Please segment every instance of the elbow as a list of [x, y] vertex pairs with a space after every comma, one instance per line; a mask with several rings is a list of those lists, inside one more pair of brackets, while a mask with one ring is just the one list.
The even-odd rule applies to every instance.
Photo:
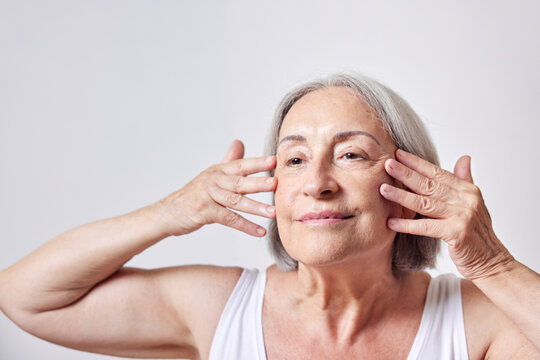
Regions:
[[21, 320], [27, 317], [27, 316], [21, 307], [22, 302], [17, 296], [18, 291], [16, 287], [13, 286], [14, 282], [8, 268], [0, 271], [0, 311], [6, 315], [9, 319], [18, 325]]
[[24, 310], [20, 305], [20, 301], [18, 301], [15, 295], [17, 290], [11, 287], [9, 278], [5, 270], [0, 272], [0, 311], [10, 320], [21, 329], [32, 334], [33, 323], [34, 319], [37, 315]]

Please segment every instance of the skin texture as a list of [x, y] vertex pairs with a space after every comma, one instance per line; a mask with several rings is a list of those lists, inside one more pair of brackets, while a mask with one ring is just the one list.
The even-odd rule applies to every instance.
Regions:
[[[391, 269], [391, 254], [394, 232], [386, 227], [387, 217], [413, 216], [397, 204], [387, 201], [377, 192], [382, 183], [392, 183], [399, 186], [385, 171], [384, 162], [393, 156], [395, 146], [378, 121], [365, 105], [344, 88], [332, 88], [309, 93], [299, 100], [290, 110], [284, 120], [280, 133], [275, 176], [278, 180], [275, 198], [278, 227], [283, 244], [291, 256], [299, 261], [299, 269], [294, 274], [290, 291], [282, 292], [290, 295], [288, 312], [298, 314], [299, 318], [310, 319], [323, 338], [328, 339], [328, 348], [343, 349], [364, 345], [363, 334], [386, 315], [393, 302], [403, 295], [401, 282], [393, 276]], [[350, 218], [333, 224], [312, 223], [300, 220], [305, 213], [335, 210]], [[340, 136], [351, 131], [361, 131], [370, 135]]]
[[[14, 265], [0, 272], [0, 309], [21, 328], [48, 341], [81, 350], [130, 357], [206, 359], [221, 312], [242, 271], [237, 267], [185, 266], [147, 270], [127, 268], [123, 265], [132, 257], [170, 235], [182, 236], [211, 223], [219, 223], [259, 237], [261, 227], [243, 218], [237, 211], [271, 218], [276, 215], [284, 247], [300, 262], [298, 271], [283, 273], [273, 266], [268, 269], [263, 310], [263, 328], [268, 359], [366, 358], [397, 359], [407, 357], [419, 325], [430, 275], [420, 272], [395, 277], [391, 271], [391, 244], [397, 230], [439, 237], [448, 242], [452, 257], [462, 274], [473, 280], [462, 280], [463, 308], [470, 359], [537, 359], [539, 346], [540, 290], [539, 275], [513, 259], [496, 237], [479, 191], [472, 183], [469, 157], [459, 159], [453, 174], [398, 151], [378, 120], [361, 101], [344, 88], [329, 88], [308, 93], [289, 110], [280, 133], [281, 143], [276, 157], [243, 159], [243, 144], [235, 140], [222, 162], [208, 168], [185, 186], [153, 204], [124, 215], [79, 226], [56, 237]], [[307, 213], [324, 210], [340, 211], [349, 218], [338, 221], [306, 222], [300, 218]], [[276, 207], [247, 199], [246, 194], [275, 190]], [[247, 176], [275, 168], [275, 178]], [[411, 220], [417, 211], [435, 218], [429, 221]], [[361, 131], [369, 135], [343, 136], [350, 131]]]
[[[376, 352], [378, 347], [373, 348], [373, 330], [381, 338], [394, 342], [397, 350], [406, 355], [419, 325], [414, 316], [405, 319], [401, 326], [393, 327], [404, 314], [417, 314], [424, 300], [427, 283], [421, 274], [394, 277], [391, 272], [391, 246], [396, 230], [440, 238], [448, 243], [451, 256], [463, 275], [472, 280], [491, 279], [500, 274], [509, 272], [515, 261], [493, 232], [489, 215], [477, 187], [472, 182], [469, 157], [459, 158], [453, 174], [397, 149], [388, 135], [366, 105], [345, 88], [328, 88], [309, 93], [300, 99], [288, 112], [280, 131], [275, 174], [278, 181], [275, 197], [278, 226], [284, 247], [299, 263], [299, 270], [289, 276], [289, 287], [281, 285], [283, 302], [277, 305], [268, 299], [268, 317], [272, 318], [272, 309], [287, 308], [287, 313], [296, 314], [302, 323], [314, 323], [313, 341], [301, 348], [317, 349], [321, 354], [328, 348], [344, 352], [339, 356], [395, 356]], [[484, 320], [484, 334], [468, 340], [481, 346], [469, 349], [475, 358], [485, 356], [499, 331], [487, 331], [494, 324]], [[467, 286], [463, 294], [479, 306], [493, 309], [484, 319], [511, 322], [473, 287]], [[326, 210], [338, 211], [349, 217], [342, 222], [302, 222], [302, 214]], [[507, 337], [514, 339], [516, 346], [534, 351], [530, 343], [513, 326]], [[278, 322], [265, 328], [270, 336], [285, 332], [295, 332]], [[274, 353], [277, 359], [300, 347], [293, 342], [289, 346]], [[437, 218], [433, 220], [411, 220], [416, 212]], [[524, 326], [521, 330], [528, 330], [531, 339], [535, 339], [537, 326]], [[395, 312], [397, 300], [410, 305], [407, 310]], [[408, 341], [396, 342], [392, 334], [400, 331]], [[338, 135], [358, 131], [370, 134], [346, 137]], [[476, 310], [469, 311], [471, 306], [467, 303], [469, 325]], [[310, 337], [309, 329], [302, 331]], [[367, 354], [358, 349], [369, 349]], [[390, 324], [381, 329], [380, 324]]]
[[211, 166], [194, 179], [183, 188], [171, 194], [159, 202], [163, 207], [165, 230], [170, 235], [178, 236], [192, 232], [207, 224], [218, 223], [228, 226], [255, 236], [263, 236], [267, 233], [264, 228], [247, 220], [231, 209], [271, 218], [275, 216], [275, 208], [271, 205], [266, 205], [243, 196], [248, 193], [271, 191], [275, 190], [277, 184], [275, 179], [271, 177], [246, 177], [249, 175], [269, 170], [275, 167], [275, 156], [247, 159], [243, 159], [244, 151], [243, 144], [239, 141], [234, 141], [228, 153], [220, 164]]
[[381, 194], [388, 199], [434, 219], [409, 220], [390, 218], [388, 222], [389, 227], [395, 231], [426, 235], [441, 238], [449, 245], [449, 254], [461, 274], [468, 279], [473, 280], [491, 277], [504, 270], [515, 260], [496, 236], [492, 228], [491, 219], [483, 200], [480, 190], [474, 185], [470, 171], [470, 157], [461, 157], [457, 163], [453, 174], [439, 168], [411, 154], [398, 150], [396, 154], [398, 161], [389, 160], [384, 164], [388, 173], [406, 184], [414, 193], [385, 184], [381, 188]]
[[[383, 182], [397, 184], [385, 171], [383, 162], [392, 157], [396, 148], [378, 120], [373, 116], [367, 107], [342, 87], [331, 90], [315, 91], [304, 96], [290, 110], [284, 120], [280, 133], [275, 174], [279, 184], [275, 194], [278, 228], [285, 247], [292, 256], [307, 265], [328, 265], [334, 262], [341, 262], [351, 256], [372, 251], [386, 251], [396, 234], [385, 226], [387, 217], [403, 217], [403, 207], [384, 200], [377, 190]], [[325, 210], [340, 212], [352, 218], [338, 224], [326, 226], [299, 221], [303, 214]], [[372, 136], [360, 135], [334, 139], [334, 137], [351, 131], [361, 131]], [[334, 92], [337, 96], [328, 96]]]

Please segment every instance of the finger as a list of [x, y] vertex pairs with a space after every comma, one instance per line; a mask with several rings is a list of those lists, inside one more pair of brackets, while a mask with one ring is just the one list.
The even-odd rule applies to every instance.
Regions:
[[239, 140], [235, 139], [232, 143], [226, 155], [222, 161], [222, 163], [226, 163], [231, 161], [234, 160], [240, 159], [244, 157], [244, 144]]
[[456, 198], [454, 189], [445, 185], [438, 181], [424, 176], [393, 159], [388, 159], [385, 163], [385, 168], [388, 174], [402, 183], [417, 194], [436, 197], [442, 200], [452, 199]]
[[243, 212], [261, 216], [269, 218], [273, 218], [275, 215], [275, 207], [271, 205], [265, 204], [251, 199], [240, 194], [224, 190], [218, 187], [210, 189], [209, 193], [213, 200], [219, 204], [225, 207]]
[[265, 192], [275, 191], [278, 180], [273, 177], [248, 177], [237, 175], [224, 175], [217, 177], [216, 182], [222, 189], [235, 193], [243, 194]]
[[217, 218], [216, 222], [221, 224], [238, 230], [254, 236], [261, 237], [266, 234], [266, 230], [262, 227], [244, 218], [238, 214], [232, 211], [222, 207], [218, 207], [218, 211]]
[[451, 173], [430, 162], [419, 157], [415, 155], [400, 149], [396, 150], [396, 159], [403, 164], [411, 169], [428, 178], [433, 179], [437, 179], [442, 182], [448, 184], [455, 183], [456, 181], [455, 176]]
[[471, 183], [474, 183], [471, 172], [471, 157], [467, 155], [464, 155], [458, 159], [454, 168], [454, 175], [463, 180], [467, 181]]
[[444, 218], [448, 217], [448, 205], [445, 203], [429, 197], [416, 194], [393, 186], [388, 184], [382, 184], [380, 188], [380, 192], [383, 197], [388, 200], [399, 204], [409, 209], [426, 216], [437, 218]]
[[276, 165], [276, 160], [275, 156], [268, 156], [264, 157], [261, 157], [242, 159], [233, 160], [227, 163], [219, 165], [223, 172], [230, 175], [241, 175], [245, 176], [256, 173], [266, 171], [273, 169]]
[[415, 235], [425, 236], [429, 237], [442, 239], [445, 238], [443, 220], [431, 219], [412, 219], [389, 218], [387, 221], [387, 226], [392, 230], [401, 233], [407, 233]]

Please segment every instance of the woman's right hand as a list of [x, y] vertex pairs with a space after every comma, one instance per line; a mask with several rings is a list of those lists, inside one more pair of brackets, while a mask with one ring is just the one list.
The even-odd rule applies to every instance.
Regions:
[[272, 177], [248, 177], [248, 175], [271, 170], [276, 166], [275, 156], [242, 159], [245, 151], [242, 141], [235, 140], [221, 163], [209, 167], [181, 189], [169, 195], [157, 203], [162, 215], [164, 230], [166, 234], [177, 236], [187, 234], [196, 230], [206, 224], [219, 223], [258, 237], [264, 236], [266, 232], [264, 228], [244, 218], [233, 210], [244, 212], [270, 218], [275, 216], [275, 207], [247, 198], [244, 194], [275, 191], [278, 181]]

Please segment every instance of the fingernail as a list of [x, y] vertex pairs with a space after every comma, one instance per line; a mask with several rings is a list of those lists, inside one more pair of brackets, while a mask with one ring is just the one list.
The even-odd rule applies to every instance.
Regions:
[[263, 228], [259, 228], [258, 227], [257, 232], [259, 235], [264, 235], [266, 232], [267, 231]]
[[388, 184], [384, 183], [381, 186], [381, 191], [385, 193], [389, 193], [390, 188], [389, 188]]
[[272, 163], [274, 159], [274, 158], [273, 156], [269, 156], [264, 160], [268, 163]]
[[396, 161], [393, 159], [389, 159], [387, 162], [387, 166], [391, 169], [395, 169], [396, 167]]
[[271, 216], [272, 215], [275, 213], [275, 207], [271, 206], [270, 206], [266, 207], [267, 214], [268, 212]]
[[389, 218], [388, 221], [388, 226], [392, 227], [393, 226], [397, 225], [398, 221], [398, 220], [393, 218]]
[[266, 182], [268, 184], [272, 185], [274, 183], [275, 179], [272, 177], [271, 177], [267, 179]]

